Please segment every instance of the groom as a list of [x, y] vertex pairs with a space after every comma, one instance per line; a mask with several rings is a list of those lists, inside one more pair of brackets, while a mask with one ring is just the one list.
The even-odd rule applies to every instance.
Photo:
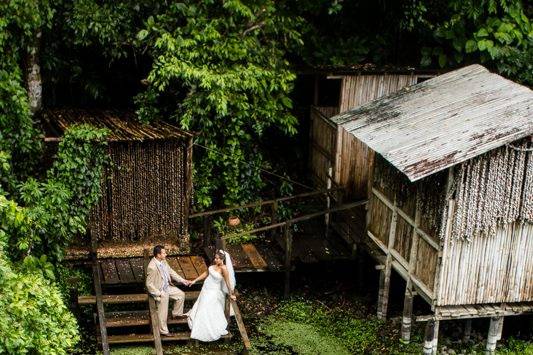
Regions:
[[184, 317], [183, 312], [185, 297], [185, 293], [172, 284], [172, 279], [189, 287], [190, 282], [177, 274], [168, 264], [166, 260], [166, 252], [164, 246], [158, 245], [153, 248], [153, 257], [147, 267], [146, 284], [148, 291], [154, 298], [158, 306], [158, 312], [160, 323], [160, 334], [166, 336], [170, 336], [167, 324], [169, 298], [175, 301], [172, 313], [172, 317]]

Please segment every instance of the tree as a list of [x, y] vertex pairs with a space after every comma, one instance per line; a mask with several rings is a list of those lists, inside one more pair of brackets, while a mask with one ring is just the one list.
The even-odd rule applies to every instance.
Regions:
[[169, 117], [179, 122], [183, 128], [201, 132], [196, 142], [207, 149], [197, 156], [195, 167], [196, 202], [201, 207], [210, 206], [215, 195], [223, 196], [224, 204], [234, 204], [255, 199], [263, 184], [259, 171], [265, 162], [260, 150], [259, 141], [268, 127], [275, 127], [288, 134], [295, 134], [297, 121], [290, 111], [292, 104], [289, 96], [295, 76], [289, 69], [289, 63], [285, 57], [285, 50], [296, 42], [302, 43], [296, 27], [300, 18], [290, 18], [283, 12], [283, 4], [269, 0], [249, 1], [233, 1], [189, 1], [171, 4], [165, 12], [147, 19], [146, 28], [140, 31], [138, 37], [153, 57], [153, 65], [147, 79], [149, 87], [136, 97], [140, 120], [147, 121]]

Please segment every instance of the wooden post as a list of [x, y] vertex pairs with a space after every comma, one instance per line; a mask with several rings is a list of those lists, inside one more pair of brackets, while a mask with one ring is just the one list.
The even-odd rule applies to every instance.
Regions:
[[396, 200], [394, 202], [394, 208], [392, 214], [388, 244], [386, 260], [384, 269], [380, 270], [379, 291], [378, 295], [377, 316], [380, 319], [386, 319], [388, 304], [389, 293], [390, 285], [390, 279], [392, 263], [392, 257], [390, 252], [394, 245], [395, 234], [396, 228], [397, 219]]
[[465, 323], [463, 339], [464, 343], [465, 342], [470, 340], [471, 333], [472, 321], [471, 319], [467, 319]]
[[211, 215], [207, 215], [203, 217], [203, 227], [204, 231], [203, 241], [204, 247], [208, 247], [211, 246], [212, 240], [211, 241], [212, 236], [211, 232], [212, 222], [212, 217]]
[[[326, 186], [327, 190], [326, 197], [326, 209], [329, 210], [331, 206], [331, 197], [332, 175], [333, 168], [332, 168], [331, 164], [330, 164], [327, 175]], [[326, 213], [324, 216], [325, 220], [325, 236], [326, 240], [329, 236], [330, 228], [330, 213]]]
[[292, 247], [292, 234], [290, 231], [291, 224], [287, 222], [284, 226], [285, 251], [285, 281], [284, 296], [287, 297], [289, 296], [290, 288], [290, 273], [291, 269]]
[[439, 324], [439, 320], [429, 320], [426, 325], [424, 346], [423, 351], [423, 355], [432, 355], [437, 353], [438, 338]]
[[496, 347], [497, 341], [501, 339], [502, 330], [503, 326], [503, 315], [498, 317], [491, 317], [485, 353], [490, 355], [495, 354]]
[[104, 355], [109, 355], [110, 353], [109, 345], [107, 336], [107, 332], [104, 309], [101, 282], [102, 277], [101, 270], [98, 264], [97, 255], [97, 246], [96, 237], [91, 232], [91, 248], [92, 268], [95, 291], [96, 303], [98, 318], [102, 347], [102, 351]]
[[[153, 297], [149, 294], [148, 298], [150, 319], [150, 323], [154, 340], [154, 346], [156, 351], [156, 355], [163, 355], [163, 351], [161, 338], [160, 331], [160, 324], [158, 312], [156, 303]], [[146, 275], [147, 269], [149, 262], [149, 253], [148, 249], [144, 249], [143, 254], [143, 263], [144, 275]]]
[[406, 286], [405, 294], [404, 299], [404, 304], [402, 320], [401, 331], [401, 337], [403, 341], [408, 343], [410, 340], [412, 317], [413, 300], [414, 296], [412, 286], [410, 280], [408, 280]]
[[238, 328], [242, 338], [246, 353], [251, 347], [251, 344], [245, 327], [244, 324], [240, 310], [236, 302], [237, 301], [230, 300], [232, 308], [233, 308]]

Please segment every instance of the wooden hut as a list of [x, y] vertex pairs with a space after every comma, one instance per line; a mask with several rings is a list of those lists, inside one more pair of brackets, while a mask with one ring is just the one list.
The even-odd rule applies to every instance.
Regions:
[[[410, 68], [394, 68], [388, 67], [380, 68], [370, 65], [363, 65], [344, 68], [323, 68], [314, 73], [314, 104], [310, 109], [309, 154], [309, 168], [316, 185], [323, 188], [332, 186], [343, 187], [343, 194], [335, 196], [336, 202], [366, 198], [367, 192], [368, 170], [354, 168], [372, 157], [366, 147], [358, 142], [354, 137], [342, 130], [329, 119], [333, 116], [342, 113], [411, 85], [421, 82], [435, 76], [436, 71], [423, 71]], [[364, 220], [364, 208], [354, 209], [359, 218], [354, 218], [354, 211], [343, 211], [333, 216], [331, 226], [350, 244], [354, 245], [361, 236], [356, 232], [364, 229], [364, 225], [359, 225], [358, 221]]]
[[[112, 161], [102, 182], [102, 197], [91, 213], [88, 224], [88, 233], [96, 241], [98, 257], [129, 256], [142, 256], [143, 249], [156, 243], [165, 244], [170, 254], [183, 253], [189, 250], [188, 218], [192, 184], [191, 174], [192, 150], [192, 134], [164, 122], [156, 122], [146, 125], [139, 123], [132, 113], [108, 111], [91, 111], [70, 109], [46, 111], [42, 116], [47, 123], [51, 134], [44, 140], [51, 141], [57, 140], [66, 129], [73, 124], [86, 123], [99, 128], [106, 128], [110, 131], [108, 149]], [[70, 257], [81, 258], [88, 256], [89, 244], [86, 240], [76, 242], [69, 254]]]
[[379, 263], [380, 277], [378, 316], [386, 317], [391, 269], [395, 270], [406, 282], [402, 335], [405, 340], [409, 339], [413, 295], [418, 294], [431, 305], [432, 313], [416, 319], [427, 322], [425, 353], [436, 353], [439, 321], [449, 319], [491, 317], [487, 351], [492, 352], [501, 333], [503, 316], [533, 312], [533, 143], [533, 91], [490, 72], [480, 65], [472, 65], [425, 81], [336, 116], [330, 119], [344, 136], [351, 136], [364, 154], [369, 154], [372, 158], [337, 163], [350, 165], [351, 175], [368, 170], [369, 201], [365, 244]]

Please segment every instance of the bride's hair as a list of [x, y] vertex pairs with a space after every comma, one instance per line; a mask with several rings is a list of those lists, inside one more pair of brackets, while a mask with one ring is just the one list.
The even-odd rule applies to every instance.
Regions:
[[225, 265], [225, 254], [219, 251], [216, 251], [214, 255], [212, 263], [213, 262], [214, 264], [214, 257], [217, 256], [222, 260]]

